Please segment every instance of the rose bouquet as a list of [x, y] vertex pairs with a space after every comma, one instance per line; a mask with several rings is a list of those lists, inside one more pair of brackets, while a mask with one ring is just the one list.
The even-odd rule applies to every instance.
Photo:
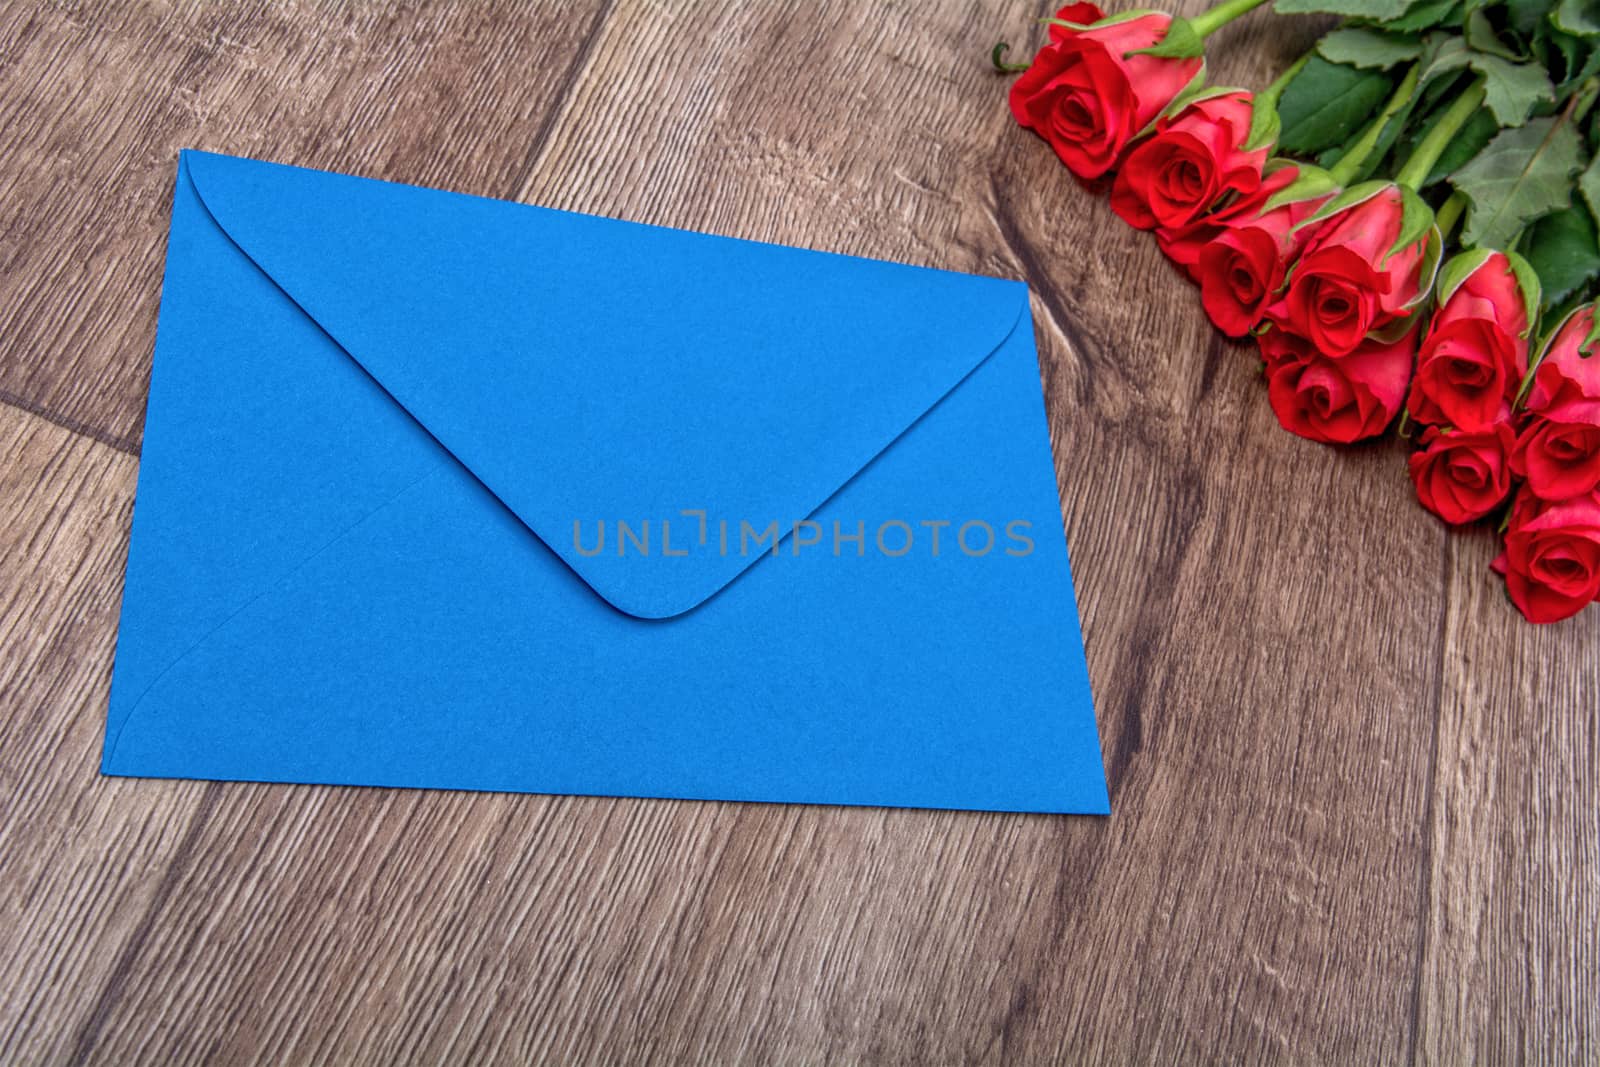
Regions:
[[1021, 73], [1010, 88], [1010, 108], [1018, 123], [1038, 134], [1077, 178], [1109, 192], [1111, 207], [1130, 226], [1153, 231], [1163, 253], [1197, 285], [1204, 314], [1228, 336], [1254, 339], [1263, 364], [1267, 400], [1284, 430], [1315, 441], [1342, 446], [1394, 433], [1412, 448], [1408, 465], [1419, 503], [1448, 525], [1495, 521], [1505, 549], [1493, 564], [1522, 615], [1537, 623], [1566, 619], [1600, 597], [1600, 336], [1594, 302], [1600, 290], [1600, 117], [1590, 115], [1600, 91], [1600, 5], [1590, 0], [1275, 0], [1276, 13], [1341, 15], [1344, 20], [1262, 91], [1206, 85], [1205, 41], [1213, 32], [1266, 0], [1226, 0], [1192, 19], [1146, 10], [1107, 15], [1091, 3], [1071, 3], [1046, 20], [1048, 40], [1028, 65], [1006, 65], [1004, 43], [992, 55], [997, 70]]

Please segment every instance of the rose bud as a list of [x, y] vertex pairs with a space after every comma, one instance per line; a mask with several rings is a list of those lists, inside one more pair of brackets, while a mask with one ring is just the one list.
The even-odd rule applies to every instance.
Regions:
[[1409, 380], [1416, 343], [1415, 329], [1391, 343], [1372, 338], [1342, 358], [1330, 358], [1314, 350], [1306, 339], [1270, 327], [1260, 338], [1262, 353], [1267, 362], [1268, 400], [1284, 429], [1313, 441], [1345, 444], [1380, 434], [1400, 412]]
[[1051, 24], [1050, 41], [1011, 87], [1010, 107], [1018, 123], [1042, 136], [1072, 173], [1085, 180], [1099, 177], [1113, 167], [1130, 141], [1144, 131], [1202, 73], [1202, 58], [1171, 58], [1129, 53], [1154, 46], [1164, 38], [1172, 18], [1163, 12], [1107, 19], [1093, 3], [1075, 3], [1059, 9], [1055, 18], [1070, 25]]
[[1505, 577], [1511, 600], [1529, 621], [1537, 623], [1555, 622], [1576, 614], [1600, 595], [1600, 495], [1593, 493], [1564, 502], [1545, 502], [1525, 490], [1519, 494], [1509, 520], [1503, 552], [1491, 566]]
[[1314, 234], [1314, 228], [1296, 228], [1319, 209], [1330, 195], [1325, 193], [1298, 198], [1267, 209], [1264, 202], [1256, 211], [1226, 220], [1215, 237], [1200, 250], [1197, 270], [1203, 306], [1212, 323], [1229, 336], [1242, 337], [1260, 324], [1270, 298], [1282, 285], [1290, 263], [1306, 241]]
[[1385, 181], [1356, 186], [1330, 201], [1301, 226], [1316, 229], [1290, 270], [1285, 294], [1269, 308], [1265, 316], [1278, 327], [1309, 339], [1320, 354], [1335, 359], [1352, 353], [1373, 333], [1386, 330], [1405, 318], [1432, 286], [1432, 272], [1440, 241], [1429, 210], [1410, 190]]
[[1225, 201], [1212, 211], [1180, 226], [1159, 228], [1155, 231], [1158, 244], [1165, 255], [1184, 270], [1193, 281], [1199, 282], [1198, 262], [1203, 248], [1224, 231], [1232, 221], [1252, 219], [1265, 210], [1268, 200], [1287, 189], [1301, 173], [1300, 166], [1284, 161], [1270, 161], [1264, 169], [1262, 182], [1253, 194]]
[[1547, 501], [1563, 500], [1590, 493], [1600, 486], [1600, 402], [1573, 400], [1545, 412], [1532, 414], [1516, 442], [1512, 457], [1513, 471], [1526, 480], [1528, 491]]
[[1508, 497], [1511, 486], [1509, 455], [1515, 439], [1509, 424], [1501, 423], [1485, 430], [1470, 432], [1442, 432], [1436, 428], [1429, 428], [1422, 437], [1423, 449], [1412, 454], [1409, 460], [1409, 469], [1420, 502], [1429, 511], [1447, 523], [1460, 524], [1476, 520], [1490, 513]]
[[1537, 365], [1526, 402], [1527, 409], [1534, 412], [1548, 412], [1572, 401], [1600, 401], [1600, 358], [1589, 339], [1594, 329], [1594, 305], [1578, 308], [1564, 320], [1547, 346]]
[[1528, 365], [1528, 332], [1539, 300], [1536, 277], [1521, 258], [1490, 250], [1476, 250], [1454, 257], [1440, 273], [1437, 308], [1419, 349], [1417, 372], [1407, 403], [1410, 415], [1421, 423], [1452, 426], [1463, 431], [1476, 431], [1509, 419], [1512, 404]]
[[1243, 90], [1214, 90], [1188, 103], [1173, 115], [1158, 119], [1153, 133], [1132, 147], [1118, 172], [1109, 200], [1114, 211], [1131, 226], [1142, 229], [1182, 227], [1212, 209], [1227, 195], [1244, 196], [1253, 193], [1261, 184], [1262, 169], [1269, 152], [1267, 144], [1248, 151], [1244, 146], [1250, 135], [1253, 110], [1253, 94]]

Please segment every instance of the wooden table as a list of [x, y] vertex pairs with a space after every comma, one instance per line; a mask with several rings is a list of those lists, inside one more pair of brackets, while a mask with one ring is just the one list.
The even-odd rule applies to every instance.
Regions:
[[[1131, 232], [1010, 120], [986, 50], [998, 38], [1037, 43], [1038, 4], [938, 2], [575, 6], [4, 3], [0, 11], [0, 1063], [807, 1062], [1442, 1062], [1600, 1058], [1600, 610], [1548, 629], [1522, 623], [1487, 568], [1496, 546], [1489, 531], [1449, 535], [1414, 504], [1399, 446], [1322, 449], [1277, 429], [1250, 349], [1221, 341], [1149, 237]], [[97, 773], [176, 151], [186, 145], [677, 226], [1012, 277], [1031, 283], [1054, 445], [1115, 814], [1099, 819], [102, 779]], [[1308, 43], [1318, 27], [1259, 14], [1212, 39], [1214, 79], [1261, 86]]]

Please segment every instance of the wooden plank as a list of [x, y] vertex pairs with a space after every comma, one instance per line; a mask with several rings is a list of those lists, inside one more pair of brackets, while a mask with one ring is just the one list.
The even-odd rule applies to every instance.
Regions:
[[7, 166], [0, 170], [0, 368], [0, 396], [135, 453], [139, 445], [175, 161], [181, 147], [203, 148], [489, 195], [516, 188], [542, 144], [605, 8], [597, 4], [548, 5], [525, 10], [497, 5], [439, 3], [402, 5], [146, 4], [57, 5], [0, 3], [0, 129], [5, 131]]
[[[1186, 283], [1005, 115], [1003, 82], [984, 68], [993, 39], [1038, 36], [1033, 5], [623, 4], [602, 8], [430, 5], [401, 9], [288, 6], [0, 8], [0, 124], [19, 164], [0, 173], [0, 443], [0, 781], [11, 803], [0, 816], [0, 1060], [30, 1062], [1035, 1062], [1052, 1060], [1437, 1061], [1592, 1052], [1597, 1020], [1595, 617], [1537, 632], [1516, 620], [1487, 574], [1488, 540], [1450, 538], [1411, 502], [1398, 448], [1319, 449], [1279, 432], [1248, 351], [1211, 334]], [[1033, 287], [1048, 409], [1116, 812], [1110, 820], [109, 780], [95, 774], [154, 313], [171, 160], [187, 144], [745, 236], [1029, 279]], [[1309, 41], [1261, 18], [1213, 39], [1215, 80], [1260, 86]]]
[[135, 461], [125, 454], [10, 407], [0, 406], [0, 534], [0, 792], [7, 798], [0, 815], [0, 1062], [48, 1062], [98, 989], [111, 985], [118, 948], [138, 940], [140, 911], [169, 883], [163, 872], [193, 844], [186, 829], [205, 795], [205, 787], [193, 782], [141, 790], [136, 783], [96, 779], [115, 620], [133, 491]]
[[1485, 580], [1484, 571], [1497, 548], [1491, 535], [1452, 538], [1448, 563], [1451, 593], [1441, 665], [1443, 688], [1431, 819], [1430, 912], [1425, 944], [1418, 1038], [1425, 1062], [1594, 1062], [1600, 1056], [1600, 719], [1600, 614], [1592, 609], [1565, 623], [1539, 628], [1518, 624], [1497, 582]]

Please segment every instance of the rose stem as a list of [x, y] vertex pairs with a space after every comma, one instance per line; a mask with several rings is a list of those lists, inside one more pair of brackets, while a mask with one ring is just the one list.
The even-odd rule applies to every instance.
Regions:
[[1458, 191], [1451, 194], [1441, 205], [1435, 214], [1435, 220], [1443, 241], [1447, 243], [1455, 224], [1461, 216], [1466, 204], [1466, 197]]
[[1329, 169], [1329, 174], [1339, 186], [1347, 186], [1356, 176], [1379, 141], [1386, 125], [1410, 100], [1416, 89], [1420, 73], [1420, 65], [1414, 65], [1402, 80], [1380, 113], [1339, 161]]
[[1480, 77], [1457, 97], [1435, 125], [1421, 140], [1409, 158], [1395, 175], [1395, 182], [1415, 190], [1424, 184], [1441, 155], [1460, 130], [1482, 104], [1485, 94], [1485, 80]]
[[1189, 20], [1191, 27], [1202, 40], [1231, 21], [1263, 4], [1266, 0], [1224, 0]]
[[1254, 97], [1254, 107], [1275, 107], [1288, 85], [1300, 72], [1308, 62], [1315, 50], [1314, 49], [1302, 55], [1293, 63], [1268, 86]]
[[1595, 102], [1597, 94], [1600, 94], [1600, 77], [1589, 77], [1577, 90], [1567, 104], [1566, 118], [1574, 123], [1581, 122]]

